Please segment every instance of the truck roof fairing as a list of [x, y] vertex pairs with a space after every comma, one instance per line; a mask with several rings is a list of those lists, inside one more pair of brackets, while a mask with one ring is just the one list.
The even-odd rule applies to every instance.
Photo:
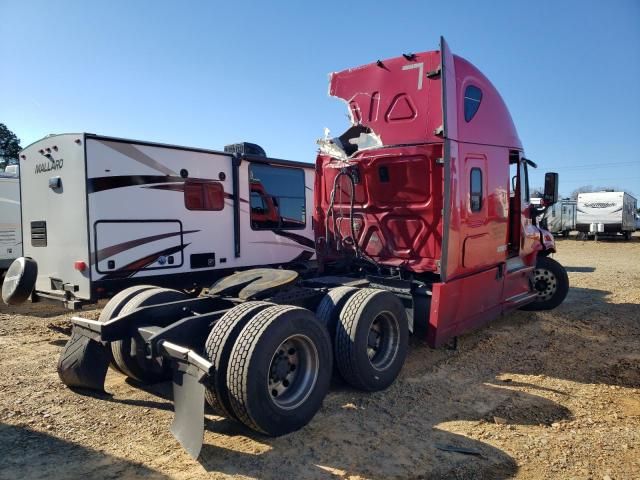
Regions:
[[445, 138], [462, 142], [490, 144], [522, 150], [522, 145], [507, 107], [497, 90], [487, 78], [472, 63], [451, 53], [442, 38], [440, 50], [411, 54], [407, 54], [330, 74], [329, 94], [345, 101], [348, 106], [354, 136], [346, 139], [342, 136], [332, 142], [327, 139], [318, 141], [322, 150], [331, 155], [336, 155], [336, 147], [347, 152], [345, 156], [352, 156], [357, 151], [384, 146], [440, 142]]

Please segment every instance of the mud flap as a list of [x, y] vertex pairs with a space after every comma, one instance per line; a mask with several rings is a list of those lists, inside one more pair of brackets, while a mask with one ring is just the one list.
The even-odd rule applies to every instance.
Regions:
[[89, 389], [104, 392], [104, 385], [109, 362], [109, 357], [106, 350], [106, 346], [78, 332], [74, 325], [72, 335], [66, 344], [59, 358], [57, 368], [59, 377], [64, 384], [72, 388]]
[[205, 387], [203, 383], [213, 371], [213, 365], [205, 359], [191, 350], [164, 340], [160, 346], [164, 355], [169, 357], [173, 362], [173, 380], [174, 418], [171, 428], [171, 432], [187, 452], [195, 459], [199, 456], [203, 444], [204, 426]]
[[204, 426], [204, 411], [205, 397], [204, 399], [205, 387], [195, 377], [188, 373], [182, 371], [176, 370], [173, 376], [173, 392], [175, 416], [171, 426], [171, 431], [174, 436], [188, 453], [195, 459], [199, 456], [203, 444]]

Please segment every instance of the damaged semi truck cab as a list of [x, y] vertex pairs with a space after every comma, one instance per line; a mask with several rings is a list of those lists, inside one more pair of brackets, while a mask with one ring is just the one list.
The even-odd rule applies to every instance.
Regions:
[[[382, 391], [395, 381], [406, 359], [409, 333], [425, 336], [434, 348], [508, 311], [518, 308], [545, 309], [556, 307], [567, 295], [568, 277], [561, 265], [547, 255], [555, 251], [552, 235], [538, 227], [534, 220], [541, 212], [529, 204], [528, 169], [536, 165], [526, 158], [507, 108], [493, 85], [470, 63], [450, 53], [443, 39], [439, 51], [407, 55], [332, 74], [329, 93], [346, 101], [352, 124], [341, 137], [321, 139], [315, 170], [314, 204], [312, 210], [317, 266], [294, 270], [266, 268], [237, 272], [216, 282], [203, 297], [189, 298], [177, 291], [144, 285], [127, 288], [111, 299], [97, 320], [73, 318], [73, 334], [59, 358], [58, 370], [61, 380], [70, 387], [103, 390], [108, 365], [143, 383], [172, 377], [175, 406], [173, 434], [194, 458], [202, 447], [205, 398], [214, 411], [263, 434], [280, 435], [302, 428], [318, 411], [327, 392], [334, 367], [348, 384], [363, 391]], [[263, 223], [285, 215], [270, 216], [283, 206], [256, 181], [251, 183], [251, 203]], [[544, 203], [551, 206], [557, 198], [557, 174], [546, 174]]]
[[[340, 137], [322, 139], [316, 165], [314, 218], [318, 256], [327, 267], [351, 259], [404, 281], [413, 298], [413, 329], [425, 327], [430, 345], [435, 346], [498, 315], [535, 301], [539, 295], [550, 296], [543, 273], [535, 271], [537, 258], [555, 251], [553, 236], [536, 225], [529, 198], [528, 169], [536, 165], [524, 157], [523, 148], [506, 105], [495, 87], [474, 65], [450, 52], [443, 39], [440, 50], [402, 56], [331, 74], [329, 93], [347, 103], [352, 126]], [[557, 199], [557, 174], [546, 174], [545, 203], [549, 205]], [[428, 298], [424, 303], [415, 299], [422, 294]]]

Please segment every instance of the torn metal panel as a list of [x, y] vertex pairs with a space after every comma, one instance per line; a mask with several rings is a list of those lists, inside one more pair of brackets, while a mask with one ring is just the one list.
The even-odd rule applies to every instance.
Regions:
[[434, 132], [443, 123], [441, 99], [441, 78], [427, 75], [439, 67], [440, 57], [438, 50], [412, 55], [404, 55], [331, 74], [329, 91], [330, 95], [342, 99], [347, 105], [352, 127], [345, 134], [355, 127], [363, 129], [357, 136], [351, 136], [346, 146], [343, 141], [341, 147], [349, 158], [354, 152], [349, 152], [354, 146], [356, 151], [384, 146], [417, 143], [437, 142], [442, 140]]

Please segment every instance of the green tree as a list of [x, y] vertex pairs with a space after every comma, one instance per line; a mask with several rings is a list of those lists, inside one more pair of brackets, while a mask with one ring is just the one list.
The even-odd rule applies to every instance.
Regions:
[[4, 124], [0, 122], [0, 166], [3, 170], [7, 164], [16, 163], [18, 162], [18, 156], [21, 149], [20, 141], [16, 135]]

